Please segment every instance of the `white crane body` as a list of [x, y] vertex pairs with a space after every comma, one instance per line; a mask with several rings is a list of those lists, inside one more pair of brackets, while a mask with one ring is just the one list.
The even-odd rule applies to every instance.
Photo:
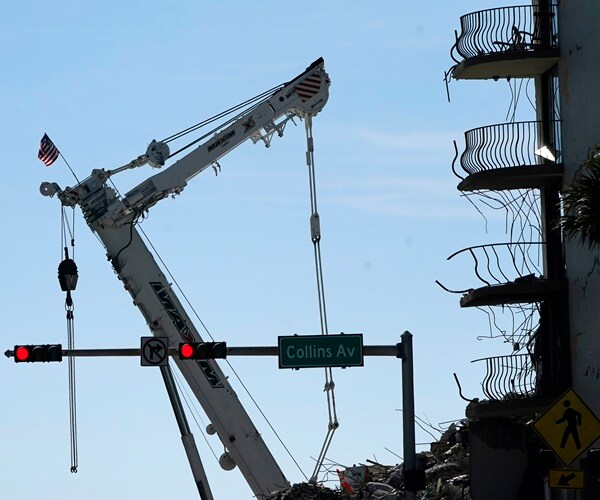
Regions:
[[[302, 73], [210, 137], [193, 151], [161, 172], [147, 179], [131, 190], [122, 198], [106, 183], [110, 176], [122, 170], [147, 163], [162, 165], [170, 153], [166, 144], [154, 141], [150, 144], [147, 154], [114, 171], [94, 170], [91, 176], [73, 187], [62, 190], [55, 184], [43, 183], [40, 189], [42, 194], [50, 196], [57, 194], [64, 206], [81, 206], [87, 223], [104, 244], [108, 257], [125, 288], [142, 314], [153, 335], [168, 337], [170, 346], [178, 346], [180, 342], [197, 342], [203, 339], [135, 227], [138, 217], [159, 201], [170, 195], [179, 194], [190, 179], [211, 165], [247, 139], [257, 142], [262, 140], [268, 147], [273, 133], [282, 134], [287, 121], [297, 116], [301, 118], [315, 116], [327, 102], [330, 82], [321, 58]], [[216, 361], [212, 360], [183, 360], [174, 359], [227, 451], [220, 464], [226, 469], [231, 458], [240, 470], [255, 495], [260, 498], [287, 486], [288, 482]]]

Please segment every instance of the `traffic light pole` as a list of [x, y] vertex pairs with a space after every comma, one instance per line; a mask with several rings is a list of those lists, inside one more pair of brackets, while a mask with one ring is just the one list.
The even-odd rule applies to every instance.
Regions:
[[209, 486], [208, 479], [201, 461], [193, 434], [191, 432], [176, 386], [170, 367], [168, 366], [160, 366], [161, 372], [172, 407], [180, 430], [182, 442], [198, 489], [201, 500], [215, 500]]
[[402, 356], [402, 398], [403, 406], [402, 410], [403, 418], [403, 456], [404, 460], [403, 471], [403, 475], [405, 487], [405, 496], [406, 500], [412, 500], [416, 499], [416, 491], [420, 489], [424, 489], [425, 478], [424, 471], [416, 469], [415, 428], [414, 387], [412, 334], [406, 330], [401, 336]]
[[[380, 345], [362, 346], [362, 356], [391, 356], [402, 359], [403, 438], [404, 460], [404, 480], [407, 500], [416, 498], [416, 491], [425, 488], [424, 470], [417, 470], [416, 462], [413, 364], [412, 333], [405, 331], [401, 337], [401, 343], [394, 345]], [[181, 433], [183, 443], [200, 495], [201, 500], [213, 500], [204, 469], [202, 464], [177, 391], [170, 368], [168, 364], [160, 367], [163, 378]], [[62, 357], [96, 357], [109, 356], [124, 357], [141, 356], [141, 348], [121, 348], [119, 349], [67, 349], [62, 351]], [[247, 346], [245, 347], [227, 347], [225, 356], [280, 356], [279, 346]], [[168, 347], [169, 356], [179, 356], [179, 347]], [[15, 350], [7, 350], [4, 356], [15, 357]]]
[[[138, 357], [142, 354], [140, 348], [108, 348], [104, 349], [63, 349], [62, 354], [64, 358], [70, 356], [79, 357]], [[244, 346], [242, 347], [227, 347], [227, 357], [232, 356], [279, 356], [279, 346]], [[394, 345], [381, 345], [363, 346], [363, 356], [402, 357], [402, 344]], [[169, 347], [169, 356], [178, 356], [178, 347]], [[4, 354], [7, 358], [14, 357], [14, 350], [6, 350]]]

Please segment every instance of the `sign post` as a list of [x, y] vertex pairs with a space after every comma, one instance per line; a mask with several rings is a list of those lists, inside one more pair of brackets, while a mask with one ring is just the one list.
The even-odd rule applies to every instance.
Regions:
[[412, 500], [416, 499], [416, 491], [425, 489], [425, 471], [417, 468], [416, 460], [415, 427], [414, 392], [414, 384], [412, 334], [406, 330], [401, 336], [402, 382], [402, 396], [403, 406], [402, 410], [403, 418], [403, 452], [404, 456], [403, 477], [407, 500]]

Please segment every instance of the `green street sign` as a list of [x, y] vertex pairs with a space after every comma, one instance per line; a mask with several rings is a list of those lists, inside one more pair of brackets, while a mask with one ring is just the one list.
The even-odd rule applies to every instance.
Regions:
[[306, 368], [363, 366], [363, 334], [333, 334], [335, 335], [283, 336], [278, 336], [279, 358], [279, 368]]

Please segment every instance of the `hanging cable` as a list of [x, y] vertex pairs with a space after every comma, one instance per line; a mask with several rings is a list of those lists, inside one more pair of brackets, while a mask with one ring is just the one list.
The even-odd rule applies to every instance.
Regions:
[[[316, 180], [314, 165], [314, 148], [312, 132], [312, 118], [309, 114], [305, 119], [305, 126], [307, 137], [307, 149], [306, 158], [309, 174], [309, 183], [311, 206], [311, 215], [310, 219], [311, 237], [313, 243], [316, 273], [321, 331], [321, 335], [329, 335], [328, 329], [321, 255], [320, 244], [321, 235], [320, 230], [320, 220], [317, 207]], [[326, 367], [325, 372], [325, 380], [324, 391], [327, 396], [328, 415], [329, 419], [327, 433], [317, 459], [310, 481], [315, 482], [320, 471], [336, 430], [339, 426], [336, 409], [333, 374], [331, 367]]]
[[[64, 207], [62, 207], [61, 216], [61, 240], [64, 250], [64, 258], [59, 265], [58, 270], [58, 278], [62, 291], [66, 292], [65, 306], [67, 323], [67, 343], [69, 351], [74, 349], [74, 306], [71, 294], [76, 288], [78, 277], [78, 272], [77, 267], [73, 259], [69, 257], [69, 252], [66, 233], [68, 229], [70, 236], [70, 245], [72, 250], [71, 254], [74, 258], [75, 249], [74, 226], [74, 214], [73, 217], [73, 231], [69, 226]], [[77, 425], [76, 410], [76, 391], [75, 368], [75, 358], [72, 356], [68, 356], [68, 382], [69, 404], [70, 436], [71, 460], [71, 466], [70, 471], [76, 474], [78, 467]]]
[[[506, 122], [514, 123], [522, 87], [523, 85], [523, 80], [521, 79], [518, 84], [516, 80], [508, 81], [511, 97], [506, 116]], [[527, 86], [526, 91], [527, 93]]]
[[[78, 454], [77, 431], [77, 419], [76, 396], [75, 361], [74, 356], [69, 356], [68, 361], [69, 406], [70, 428], [71, 458], [71, 464], [70, 471], [77, 474], [78, 468]], [[71, 301], [71, 306], [67, 306], [67, 322], [68, 350], [74, 349], [74, 321], [73, 306]]]

